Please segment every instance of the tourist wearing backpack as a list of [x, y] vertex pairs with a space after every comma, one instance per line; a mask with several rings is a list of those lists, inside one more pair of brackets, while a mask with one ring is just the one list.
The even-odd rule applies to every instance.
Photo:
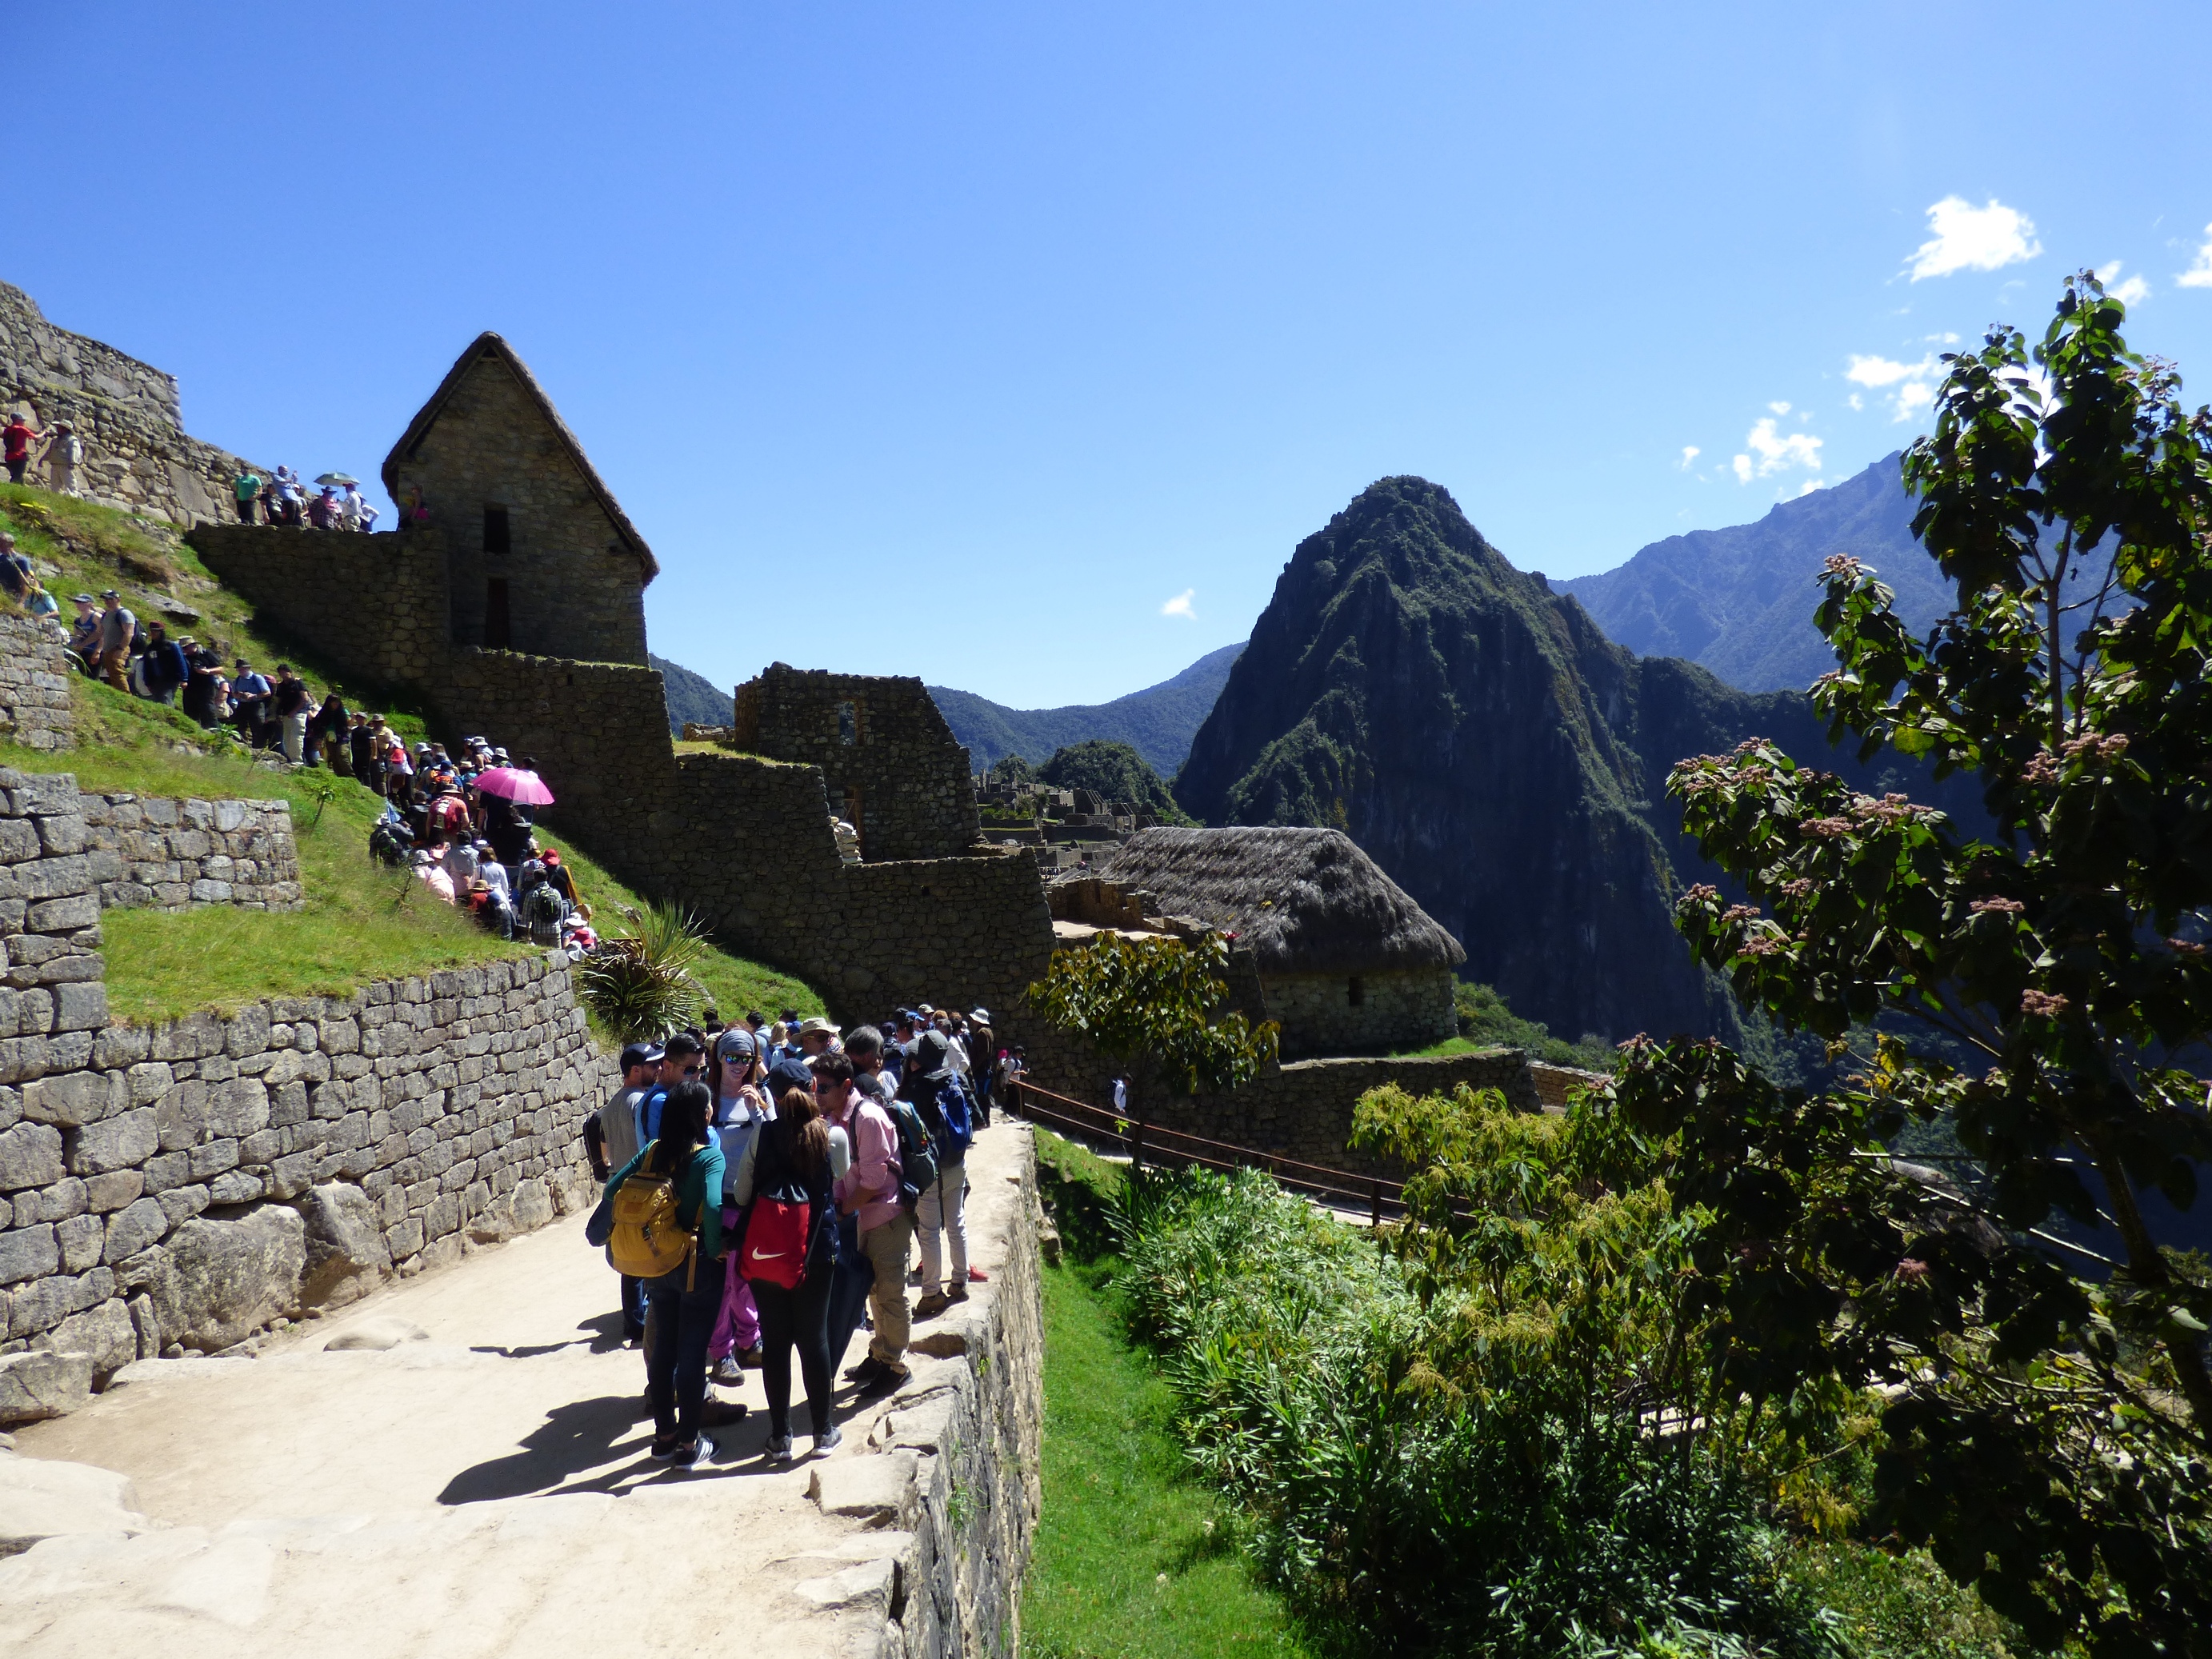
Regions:
[[776, 1116], [746, 1142], [732, 1190], [738, 1205], [749, 1206], [740, 1265], [758, 1312], [763, 1350], [761, 1365], [770, 1421], [765, 1455], [771, 1462], [788, 1462], [793, 1453], [789, 1409], [791, 1357], [795, 1347], [809, 1403], [816, 1455], [825, 1455], [842, 1438], [831, 1417], [832, 1364], [829, 1350], [828, 1303], [836, 1275], [836, 1212], [832, 1194], [835, 1174], [831, 1132], [811, 1091], [794, 1085], [783, 1092]]
[[647, 1380], [656, 1426], [650, 1453], [682, 1468], [712, 1458], [716, 1448], [700, 1426], [707, 1386], [706, 1352], [722, 1298], [725, 1275], [720, 1197], [724, 1182], [723, 1158], [710, 1131], [712, 1101], [704, 1085], [686, 1081], [670, 1092], [659, 1114], [659, 1134], [611, 1178], [602, 1196], [603, 1212], [611, 1224], [606, 1237], [617, 1271], [642, 1279], [652, 1319]]
[[[969, 1268], [963, 1204], [967, 1184], [963, 1159], [973, 1140], [974, 1109], [966, 1083], [952, 1062], [951, 1039], [934, 1030], [921, 1037], [900, 1094], [912, 1104], [936, 1152], [935, 1178], [918, 1190], [914, 1217], [921, 1244], [922, 1294], [914, 1309], [916, 1318], [933, 1318], [951, 1304], [967, 1300]], [[950, 1239], [951, 1272], [949, 1281], [939, 1280], [946, 1237]]]
[[821, 1055], [813, 1064], [817, 1101], [831, 1120], [844, 1127], [852, 1143], [852, 1165], [835, 1186], [835, 1196], [842, 1212], [857, 1216], [859, 1249], [875, 1273], [868, 1302], [875, 1326], [866, 1358], [847, 1375], [860, 1385], [860, 1401], [888, 1395], [904, 1385], [910, 1374], [902, 1359], [910, 1333], [910, 1313], [904, 1296], [907, 1258], [913, 1229], [912, 1216], [900, 1195], [903, 1170], [900, 1132], [884, 1108], [856, 1095], [851, 1060], [841, 1051]]

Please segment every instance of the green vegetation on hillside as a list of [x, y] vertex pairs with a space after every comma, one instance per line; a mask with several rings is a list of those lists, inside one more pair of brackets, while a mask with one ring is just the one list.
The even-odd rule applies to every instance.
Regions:
[[1461, 1039], [1474, 1048], [1504, 1046], [1523, 1048], [1534, 1058], [1549, 1064], [1603, 1072], [1612, 1071], [1619, 1060], [1618, 1052], [1600, 1036], [1587, 1033], [1572, 1044], [1553, 1036], [1545, 1024], [1517, 1017], [1495, 987], [1462, 981], [1455, 987], [1455, 1000]]
[[1165, 784], [1139, 752], [1127, 743], [1095, 739], [1058, 749], [1037, 771], [1041, 781], [1058, 789], [1085, 789], [1105, 800], [1132, 805], [1138, 812], [1152, 814], [1167, 824], [1188, 824], [1194, 822], [1176, 805]]
[[[258, 763], [226, 735], [207, 733], [179, 711], [72, 675], [76, 747], [52, 755], [0, 743], [0, 763], [33, 772], [70, 772], [85, 790], [215, 798], [285, 799], [291, 806], [306, 902], [300, 912], [255, 913], [210, 905], [179, 913], [112, 909], [102, 915], [109, 1006], [118, 1018], [139, 1023], [278, 995], [343, 994], [372, 980], [418, 975], [532, 949], [501, 941], [429, 894], [417, 879], [377, 865], [366, 846], [381, 804], [368, 789], [331, 773]], [[25, 488], [0, 485], [0, 523], [39, 565], [63, 569], [42, 577], [64, 605], [70, 593], [117, 586], [143, 619], [162, 616], [161, 596], [187, 603], [203, 620], [175, 626], [268, 666], [283, 651], [320, 690], [333, 684], [310, 653], [281, 645], [256, 625], [244, 601], [220, 586], [170, 529], [102, 506]], [[823, 1011], [820, 997], [799, 980], [711, 946], [693, 970], [720, 1012]], [[544, 840], [561, 848], [602, 934], [625, 934], [647, 903], [567, 837], [550, 831]], [[421, 732], [421, 720], [372, 701], [402, 732]]]
[[1195, 1477], [1177, 1439], [1173, 1392], [1152, 1357], [1130, 1341], [1107, 1241], [1097, 1223], [1103, 1205], [1119, 1187], [1120, 1170], [1052, 1136], [1039, 1134], [1040, 1174], [1066, 1246], [1067, 1261], [1044, 1272], [1046, 1417], [1042, 1448], [1042, 1510], [1023, 1595], [1023, 1650], [1033, 1659], [1215, 1659], [1225, 1653], [1292, 1656], [1311, 1651], [1277, 1597], [1261, 1585], [1237, 1548], [1237, 1516]]

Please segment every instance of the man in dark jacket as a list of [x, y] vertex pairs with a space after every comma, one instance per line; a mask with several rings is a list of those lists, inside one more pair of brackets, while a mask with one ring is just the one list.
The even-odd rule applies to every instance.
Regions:
[[163, 704], [170, 704], [179, 688], [185, 684], [191, 671], [184, 647], [168, 638], [164, 622], [152, 623], [142, 671], [149, 699]]

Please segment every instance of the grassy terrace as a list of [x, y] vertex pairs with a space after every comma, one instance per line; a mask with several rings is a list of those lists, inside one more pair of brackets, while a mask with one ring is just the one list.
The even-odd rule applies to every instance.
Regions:
[[[412, 877], [387, 870], [368, 857], [366, 842], [381, 805], [367, 788], [325, 772], [270, 769], [216, 744], [180, 713], [74, 677], [76, 748], [54, 756], [0, 744], [0, 763], [27, 771], [70, 772], [86, 790], [209, 798], [284, 799], [291, 804], [306, 902], [298, 913], [252, 913], [212, 905], [185, 912], [110, 911], [102, 917], [110, 1005], [117, 1018], [142, 1023], [210, 1007], [229, 1009], [268, 995], [344, 994], [373, 980], [422, 974], [531, 950], [501, 941], [434, 897]], [[313, 656], [258, 626], [243, 600], [222, 589], [167, 530], [101, 507], [33, 489], [0, 485], [0, 527], [12, 530], [69, 614], [68, 594], [117, 586], [143, 619], [161, 617], [163, 597], [191, 605], [202, 622], [172, 625], [268, 666], [281, 657], [299, 665], [318, 691], [335, 686], [349, 705], [392, 714], [396, 729], [420, 733], [420, 720], [325, 672]], [[819, 996], [798, 980], [721, 950], [709, 950], [698, 975], [721, 1011], [823, 1012]], [[623, 908], [645, 902], [564, 836], [540, 838], [560, 848], [602, 934], [625, 932]], [[336, 785], [326, 805], [314, 793], [318, 784]]]
[[1205, 1659], [1224, 1654], [1296, 1656], [1314, 1651], [1277, 1597], [1260, 1582], [1235, 1543], [1236, 1512], [1193, 1475], [1175, 1428], [1173, 1395], [1152, 1358], [1127, 1340], [1096, 1195], [1119, 1187], [1121, 1171], [1077, 1146], [1039, 1132], [1040, 1176], [1055, 1200], [1067, 1261], [1044, 1272], [1046, 1418], [1042, 1447], [1043, 1508], [1023, 1600], [1024, 1652], [1040, 1659]]

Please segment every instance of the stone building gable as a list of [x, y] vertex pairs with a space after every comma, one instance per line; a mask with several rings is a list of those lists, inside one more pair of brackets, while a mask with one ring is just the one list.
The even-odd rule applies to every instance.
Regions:
[[[592, 661], [646, 664], [642, 588], [659, 571], [653, 555], [529, 370], [497, 334], [485, 333], [469, 347], [407, 428], [385, 463], [381, 477], [400, 511], [399, 531], [444, 568], [448, 597], [447, 635], [451, 644]], [[428, 516], [418, 520], [411, 510], [419, 495]]]
[[939, 858], [967, 854], [981, 836], [968, 757], [919, 678], [799, 671], [778, 662], [738, 690], [734, 700], [733, 746], [745, 752], [821, 768], [830, 807], [859, 830], [862, 860], [868, 862]]

